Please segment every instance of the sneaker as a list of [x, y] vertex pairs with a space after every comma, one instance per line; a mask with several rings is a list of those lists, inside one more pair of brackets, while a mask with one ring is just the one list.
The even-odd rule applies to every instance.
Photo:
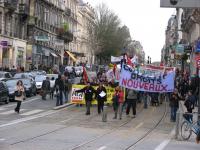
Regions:
[[133, 114], [132, 118], [136, 118], [135, 114], [134, 116]]

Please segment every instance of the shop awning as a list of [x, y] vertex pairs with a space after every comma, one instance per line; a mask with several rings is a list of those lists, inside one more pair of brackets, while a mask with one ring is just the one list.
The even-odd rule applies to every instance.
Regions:
[[51, 52], [51, 55], [55, 57], [58, 57], [56, 54]]
[[73, 54], [71, 52], [67, 51], [66, 52], [75, 63], [77, 60]]

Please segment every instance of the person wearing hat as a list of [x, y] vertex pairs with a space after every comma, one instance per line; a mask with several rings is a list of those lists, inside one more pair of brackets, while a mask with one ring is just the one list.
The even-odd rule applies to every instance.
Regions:
[[86, 115], [90, 115], [90, 111], [91, 103], [93, 99], [93, 95], [96, 93], [95, 89], [91, 86], [90, 82], [88, 82], [86, 87], [83, 88], [83, 89], [75, 91], [78, 93], [82, 93], [81, 92], [85, 94], [85, 98], [86, 108]]

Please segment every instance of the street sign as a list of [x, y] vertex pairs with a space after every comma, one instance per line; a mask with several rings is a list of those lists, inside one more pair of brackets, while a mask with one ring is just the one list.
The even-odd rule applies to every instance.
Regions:
[[160, 0], [160, 5], [161, 7], [172, 8], [199, 8], [200, 6], [200, 0]]
[[50, 41], [50, 37], [46, 36], [47, 35], [43, 35], [41, 36], [34, 36], [34, 37], [36, 41], [49, 42]]

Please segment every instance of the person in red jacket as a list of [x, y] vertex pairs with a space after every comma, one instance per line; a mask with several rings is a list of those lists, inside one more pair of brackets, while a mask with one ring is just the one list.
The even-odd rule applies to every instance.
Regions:
[[115, 92], [113, 96], [113, 107], [115, 114], [114, 118], [112, 119], [117, 119], [117, 115], [119, 112], [119, 118], [121, 121], [122, 117], [122, 108], [124, 100], [124, 93], [122, 89], [118, 86], [117, 88], [116, 86]]

